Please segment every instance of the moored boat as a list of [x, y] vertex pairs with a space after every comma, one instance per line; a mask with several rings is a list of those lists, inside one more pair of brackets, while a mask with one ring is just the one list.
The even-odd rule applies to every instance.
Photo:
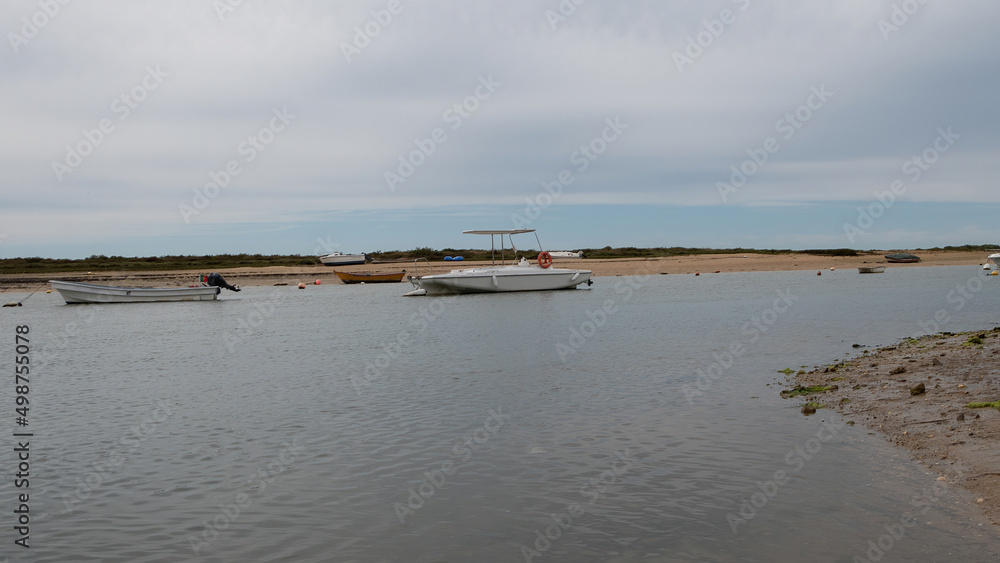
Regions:
[[398, 272], [381, 274], [367, 273], [352, 273], [337, 271], [333, 271], [344, 284], [370, 283], [396, 283], [401, 282], [406, 272], [405, 270]]
[[52, 287], [57, 290], [68, 304], [99, 303], [127, 303], [150, 302], [195, 301], [215, 300], [221, 290], [221, 287], [199, 285], [190, 287], [162, 288], [147, 288], [108, 286], [84, 283], [55, 280], [50, 280]]
[[[523, 257], [517, 258], [517, 252], [510, 235], [534, 232], [534, 229], [514, 229], [512, 230], [478, 230], [464, 231], [465, 234], [475, 234], [490, 235], [493, 260], [490, 266], [453, 270], [448, 273], [422, 276], [413, 276], [409, 278], [415, 289], [405, 295], [410, 296], [437, 294], [512, 292], [519, 291], [541, 291], [565, 289], [572, 289], [583, 283], [592, 284], [591, 277], [593, 271], [557, 268], [552, 267], [553, 258], [550, 253], [541, 250], [537, 256], [537, 264], [533, 264]], [[508, 265], [506, 261], [503, 239], [506, 234], [515, 254], [514, 262]], [[501, 236], [501, 265], [495, 265], [495, 235]]]
[[320, 261], [327, 266], [341, 266], [359, 264], [365, 263], [367, 259], [367, 255], [363, 254], [346, 254], [339, 252], [333, 252], [319, 257]]
[[553, 259], [580, 259], [585, 258], [582, 251], [571, 252], [573, 251], [553, 251], [549, 253]]
[[885, 271], [885, 267], [881, 266], [877, 266], [873, 267], [859, 267], [858, 270], [860, 274], [882, 273]]
[[983, 270], [990, 270], [994, 272], [1000, 270], [1000, 253], [992, 253], [987, 258], [987, 263], [983, 264]]
[[915, 263], [920, 261], [920, 258], [916, 255], [904, 253], [885, 254], [886, 261], [892, 263]]

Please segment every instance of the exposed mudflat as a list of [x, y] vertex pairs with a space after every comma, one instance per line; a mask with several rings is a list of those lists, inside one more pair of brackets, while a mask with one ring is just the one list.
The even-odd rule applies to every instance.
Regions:
[[791, 377], [796, 387], [830, 387], [824, 391], [816, 389], [789, 397], [791, 389], [782, 392], [790, 400], [817, 403], [842, 413], [849, 424], [856, 423], [884, 434], [889, 441], [907, 448], [924, 464], [940, 474], [939, 478], [969, 490], [994, 524], [1000, 523], [1000, 409], [991, 407], [969, 408], [970, 403], [992, 403], [1000, 408], [1000, 327], [990, 330], [962, 333], [944, 333], [911, 339], [861, 355], [836, 366], [824, 366], [807, 373], [802, 371]]

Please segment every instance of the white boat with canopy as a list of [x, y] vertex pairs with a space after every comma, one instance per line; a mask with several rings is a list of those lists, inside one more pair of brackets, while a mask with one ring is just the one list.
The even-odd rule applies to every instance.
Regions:
[[[488, 266], [452, 270], [448, 273], [422, 276], [408, 276], [409, 281], [416, 287], [407, 296], [466, 293], [481, 293], [572, 289], [583, 283], [591, 284], [592, 271], [560, 268], [552, 268], [552, 255], [542, 250], [539, 242], [540, 251], [534, 263], [517, 255], [518, 251], [511, 238], [515, 234], [533, 233], [535, 229], [512, 229], [508, 230], [467, 230], [464, 234], [491, 235], [492, 264]], [[507, 264], [504, 240], [505, 235], [515, 254], [511, 263]], [[496, 264], [496, 235], [500, 237], [501, 265]]]

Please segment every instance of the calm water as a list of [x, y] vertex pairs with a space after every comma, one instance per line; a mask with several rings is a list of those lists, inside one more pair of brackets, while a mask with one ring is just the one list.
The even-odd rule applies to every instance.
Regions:
[[[778, 398], [779, 370], [848, 358], [852, 344], [883, 345], [922, 331], [919, 324], [944, 309], [951, 320], [940, 329], [957, 331], [999, 325], [1000, 281], [967, 267], [891, 269], [880, 276], [841, 271], [598, 278], [588, 291], [403, 299], [409, 285], [253, 287], [211, 303], [66, 306], [57, 294], [36, 294], [22, 308], [1, 310], [0, 329], [12, 343], [15, 324], [31, 326], [31, 557], [12, 543], [13, 478], [8, 468], [0, 487], [6, 529], [0, 554], [14, 561], [253, 561], [851, 561], [868, 553], [885, 561], [994, 561], [1000, 552], [997, 536], [960, 490], [935, 488], [935, 476], [878, 437], [826, 410], [806, 419], [795, 403]], [[963, 305], [951, 291], [959, 283], [977, 289]], [[0, 403], [13, 410], [13, 385], [0, 386]], [[13, 366], [13, 345], [0, 352], [2, 366]], [[3, 466], [13, 467], [12, 447], [3, 447]], [[914, 527], [898, 525], [910, 513], [917, 517]]]

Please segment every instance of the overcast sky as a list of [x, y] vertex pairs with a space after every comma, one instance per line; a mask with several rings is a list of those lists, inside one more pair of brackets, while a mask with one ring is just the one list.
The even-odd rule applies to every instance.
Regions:
[[722, 0], [690, 2], [559, 0], [484, 2], [384, 0], [367, 2], [271, 1], [71, 2], [5, 1], [0, 23], [6, 42], [0, 50], [0, 257], [244, 253], [311, 254], [334, 250], [353, 252], [428, 247], [481, 247], [489, 242], [460, 233], [466, 229], [535, 227], [546, 248], [565, 249], [610, 245], [788, 248], [908, 248], [971, 243], [1000, 243], [1000, 108], [1000, 4], [992, 0], [840, 0]]

